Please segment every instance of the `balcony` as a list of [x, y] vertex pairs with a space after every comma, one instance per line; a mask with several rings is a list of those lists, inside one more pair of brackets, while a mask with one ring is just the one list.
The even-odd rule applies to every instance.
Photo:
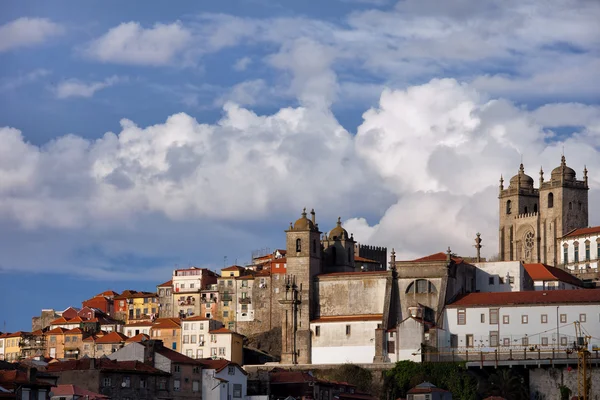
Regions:
[[251, 298], [245, 297], [247, 298], [240, 298], [239, 301], [240, 304], [251, 304]]
[[225, 295], [221, 296], [221, 301], [232, 301], [232, 296], [230, 295]]
[[178, 301], [178, 305], [181, 306], [186, 306], [191, 305], [191, 306], [195, 305], [195, 300], [193, 299], [189, 300]]

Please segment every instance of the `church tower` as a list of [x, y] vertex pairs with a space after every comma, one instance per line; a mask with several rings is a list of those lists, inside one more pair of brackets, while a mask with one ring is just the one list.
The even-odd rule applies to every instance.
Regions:
[[314, 294], [312, 289], [314, 276], [321, 273], [321, 253], [320, 232], [316, 223], [314, 210], [311, 211], [311, 219], [307, 219], [306, 208], [301, 216], [286, 232], [286, 252], [287, 264], [286, 291], [284, 300], [279, 300], [283, 307], [282, 318], [282, 353], [281, 362], [289, 364], [311, 364], [311, 339], [310, 322], [314, 312]]
[[524, 172], [524, 167], [521, 163], [518, 173], [510, 179], [509, 187], [504, 189], [504, 179], [500, 178], [499, 199], [499, 243], [500, 259], [505, 261], [520, 260], [527, 262], [540, 262], [540, 243], [538, 239], [539, 221], [538, 209], [539, 201], [539, 195], [538, 190], [534, 188], [534, 180]]
[[348, 235], [348, 233], [342, 226], [340, 217], [339, 217], [335, 228], [330, 231], [328, 236], [324, 235], [321, 243], [322, 243], [324, 251], [324, 273], [335, 272], [351, 272], [355, 271], [355, 263], [354, 259], [355, 249], [355, 242], [353, 237]]
[[541, 262], [556, 266], [559, 264], [560, 254], [561, 249], [557, 248], [558, 239], [574, 229], [588, 227], [588, 194], [587, 169], [584, 169], [584, 181], [577, 181], [575, 171], [566, 165], [566, 160], [563, 154], [560, 166], [552, 170], [550, 181], [543, 181], [543, 174], [540, 179], [540, 187], [539, 194], [542, 217], [541, 221], [542, 241], [547, 249]]

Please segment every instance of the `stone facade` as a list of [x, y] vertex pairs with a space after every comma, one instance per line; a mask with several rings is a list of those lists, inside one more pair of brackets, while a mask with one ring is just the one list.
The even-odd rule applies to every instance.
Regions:
[[574, 170], [568, 167], [563, 155], [560, 166], [552, 171], [550, 180], [545, 181], [541, 169], [538, 188], [534, 188], [534, 179], [524, 173], [523, 163], [521, 165], [518, 174], [511, 178], [508, 188], [504, 189], [504, 182], [501, 177], [499, 192], [499, 259], [505, 261], [519, 260], [528, 263], [544, 263], [556, 266], [560, 259], [558, 244], [560, 239], [572, 230], [588, 226], [588, 188], [587, 170], [584, 170], [584, 181], [578, 181]]

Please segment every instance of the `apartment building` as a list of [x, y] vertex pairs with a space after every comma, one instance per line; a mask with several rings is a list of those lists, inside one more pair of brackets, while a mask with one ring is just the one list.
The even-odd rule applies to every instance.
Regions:
[[600, 226], [576, 229], [570, 232], [560, 239], [559, 246], [561, 253], [561, 266], [575, 273], [597, 272], [600, 271]]
[[210, 355], [209, 338], [210, 332], [223, 327], [223, 323], [214, 319], [210, 319], [199, 316], [185, 319], [182, 323], [181, 336], [182, 334], [181, 343], [182, 343], [181, 352], [190, 358], [199, 359], [211, 356]]
[[175, 316], [182, 318], [201, 315], [201, 309], [202, 305], [201, 298], [201, 291], [211, 285], [217, 284], [218, 275], [212, 271], [205, 268], [200, 268], [192, 267], [187, 269], [178, 269], [173, 271], [172, 281], [173, 289], [173, 308]]

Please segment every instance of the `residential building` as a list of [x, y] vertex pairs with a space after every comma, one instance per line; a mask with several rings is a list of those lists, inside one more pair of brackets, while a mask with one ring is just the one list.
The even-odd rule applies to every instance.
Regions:
[[51, 391], [53, 396], [49, 399], [52, 400], [110, 400], [108, 396], [93, 392], [78, 386], [70, 384], [63, 385], [59, 385], [52, 388]]
[[161, 340], [167, 348], [177, 351], [181, 350], [181, 320], [176, 318], [158, 318], [152, 326], [150, 333], [150, 337], [154, 340]]
[[64, 358], [64, 333], [70, 330], [60, 327], [56, 327], [58, 328], [51, 329], [45, 332], [44, 334], [46, 338], [46, 344], [47, 348], [46, 355], [52, 358]]
[[83, 318], [77, 315], [72, 318], [66, 318], [63, 316], [55, 320], [50, 323], [50, 330], [60, 327], [68, 330], [76, 328], [80, 328], [87, 332], [95, 332], [98, 328], [97, 323]]
[[200, 306], [200, 314], [197, 316], [208, 318], [214, 318], [218, 315], [219, 301], [219, 297], [218, 284], [211, 284], [205, 287], [207, 288], [201, 290], [200, 297], [201, 301]]
[[269, 372], [269, 393], [275, 398], [285, 398], [289, 396], [296, 398], [328, 400], [341, 399], [359, 399], [364, 400], [375, 399], [367, 395], [357, 393], [356, 386], [345, 382], [334, 382], [314, 377], [310, 372], [285, 370], [276, 368]]
[[414, 387], [407, 392], [407, 400], [452, 400], [452, 393], [446, 390], [437, 387], [429, 382], [424, 382]]
[[528, 275], [522, 262], [518, 261], [499, 261], [495, 262], [476, 262], [472, 264], [476, 267], [475, 272], [476, 277], [475, 290], [481, 292], [505, 292], [533, 290], [533, 282]]
[[239, 364], [243, 364], [243, 335], [225, 328], [210, 330], [207, 343], [205, 341], [204, 354], [210, 354], [210, 358], [222, 358]]
[[[82, 302], [82, 308], [88, 307], [97, 309], [101, 311], [105, 314], [110, 316], [114, 315], [114, 298], [120, 294], [111, 290], [107, 291], [103, 292], [96, 295], [92, 298]], [[87, 319], [92, 318], [96, 316], [88, 316]]]
[[585, 288], [583, 282], [579, 279], [572, 275], [567, 271], [540, 263], [534, 264], [525, 264], [524, 266], [527, 273], [533, 282], [534, 290], [572, 290]]
[[159, 317], [164, 318], [177, 317], [173, 304], [173, 282], [174, 281], [170, 280], [157, 286], [158, 301], [159, 313]]
[[221, 270], [221, 276], [218, 280], [218, 297], [220, 301], [217, 314], [214, 318], [223, 322], [226, 327], [235, 330], [237, 307], [237, 291], [236, 278], [247, 273], [246, 269], [242, 267], [234, 265]]
[[132, 290], [126, 290], [119, 295], [114, 297], [115, 318], [128, 323], [143, 321], [152, 321], [158, 314], [158, 297], [156, 293], [148, 292], [140, 292]]
[[181, 340], [181, 353], [191, 358], [199, 359], [211, 356], [210, 349], [210, 336], [209, 332], [223, 327], [222, 322], [212, 319], [204, 318], [200, 316], [188, 318], [182, 321]]
[[0, 370], [0, 394], [0, 398], [25, 399], [45, 400], [50, 399], [49, 394], [53, 385], [37, 378], [37, 370], [34, 368], [28, 368], [24, 371], [18, 369], [6, 370]]
[[161, 340], [149, 340], [141, 343], [131, 343], [109, 356], [110, 359], [121, 361], [132, 361], [143, 362], [163, 371], [170, 373], [172, 377], [171, 384], [171, 394], [173, 399], [182, 399], [197, 398], [201, 397], [202, 385], [202, 372], [201, 374], [202, 365], [197, 361], [171, 349], [165, 348]]
[[10, 362], [17, 361], [21, 359], [21, 348], [20, 344], [22, 339], [29, 336], [32, 333], [19, 331], [14, 333], [5, 335], [4, 348], [4, 360]]
[[202, 364], [202, 396], [203, 400], [226, 400], [245, 399], [247, 394], [247, 374], [239, 365], [223, 359], [214, 360], [210, 359], [197, 360]]
[[178, 269], [173, 271], [172, 281], [173, 287], [173, 305], [176, 317], [183, 318], [200, 315], [201, 309], [201, 291], [210, 285], [217, 284], [218, 275], [212, 271], [205, 268], [200, 268], [192, 267], [187, 269]]
[[[255, 279], [254, 274], [255, 273], [237, 277], [234, 281], [236, 286], [235, 291], [237, 299], [235, 303], [236, 322], [245, 322], [254, 320], [254, 309], [252, 301], [252, 296]], [[264, 285], [265, 278], [263, 278], [262, 280]]]
[[93, 392], [105, 395], [112, 399], [141, 398], [151, 399], [172, 398], [171, 381], [171, 374], [165, 372], [139, 361], [116, 361], [105, 358], [85, 358], [83, 359], [51, 363], [47, 367], [48, 372], [57, 376], [59, 385], [72, 384]]
[[123, 331], [128, 337], [132, 337], [141, 334], [145, 334], [150, 336], [151, 332], [150, 332], [154, 322], [148, 321], [142, 321], [138, 322], [129, 323], [124, 326]]
[[21, 353], [20, 356], [22, 358], [29, 358], [39, 356], [44, 356], [46, 352], [46, 346], [44, 332], [42, 329], [30, 333], [26, 333], [21, 337], [20, 344]]
[[594, 227], [582, 227], [569, 232], [561, 238], [559, 243], [560, 257], [560, 266], [578, 275], [585, 275], [593, 274], [597, 275], [600, 270], [600, 226]]
[[[570, 347], [576, 342], [574, 322], [578, 322], [584, 332], [600, 332], [599, 310], [600, 306], [600, 290], [551, 290], [547, 291], [513, 292], [507, 293], [473, 293], [467, 294], [448, 305], [444, 315], [446, 329], [439, 332], [437, 347], [446, 352], [464, 352], [469, 350], [486, 351], [498, 349], [502, 352], [534, 348], [549, 352]], [[592, 334], [590, 347], [600, 347], [600, 340]]]
[[107, 356], [115, 352], [125, 345], [125, 343], [128, 338], [127, 336], [121, 333], [117, 332], [111, 332], [95, 340], [95, 353], [94, 357], [99, 358], [106, 355]]
[[6, 338], [8, 335], [8, 333], [2, 333], [4, 334], [0, 334], [0, 361], [4, 360], [5, 356], [5, 346]]
[[528, 263], [542, 263], [557, 266], [561, 258], [561, 238], [575, 229], [588, 227], [588, 184], [587, 169], [583, 170], [583, 180], [577, 180], [575, 171], [567, 166], [564, 154], [559, 166], [553, 169], [549, 180], [544, 179], [543, 170], [540, 169], [539, 188], [534, 188], [534, 179], [525, 174], [523, 164], [521, 164], [518, 173], [511, 178], [508, 188], [504, 189], [504, 182], [501, 176], [499, 190], [499, 255], [501, 260], [506, 261], [518, 260]]
[[83, 339], [90, 334], [86, 332], [79, 328], [74, 328], [69, 330], [68, 330], [63, 333], [64, 349], [64, 353], [63, 357], [66, 359], [77, 359], [82, 356], [83, 348]]

